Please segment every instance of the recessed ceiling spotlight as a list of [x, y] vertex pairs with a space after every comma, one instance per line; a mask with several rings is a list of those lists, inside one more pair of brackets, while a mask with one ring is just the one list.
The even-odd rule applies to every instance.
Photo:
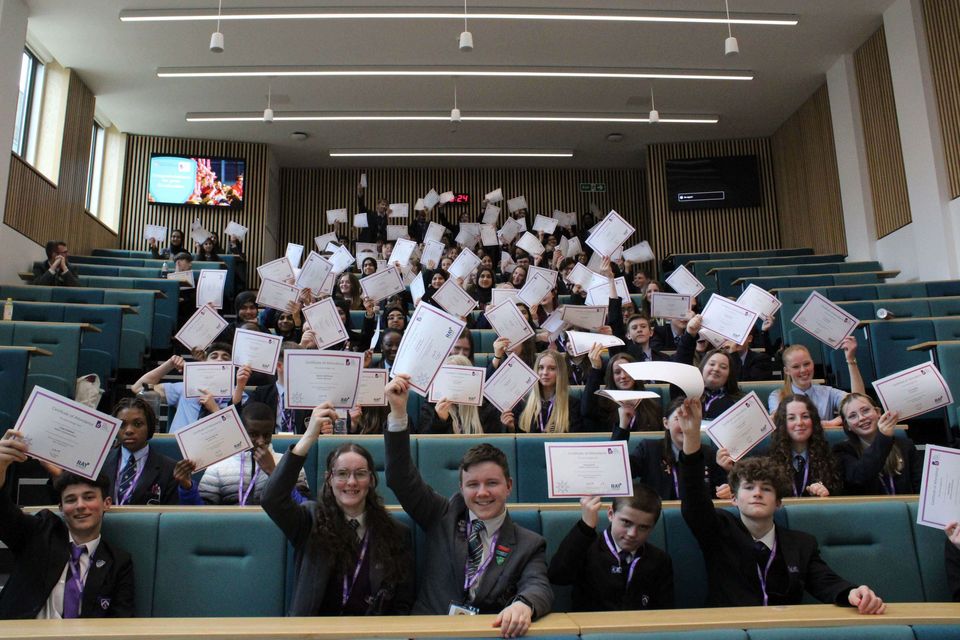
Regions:
[[606, 136], [606, 141], [613, 143], [619, 143], [624, 139], [624, 135], [620, 133], [611, 133]]
[[305, 141], [310, 136], [305, 132], [299, 131], [291, 132], [290, 137], [293, 140], [299, 142]]

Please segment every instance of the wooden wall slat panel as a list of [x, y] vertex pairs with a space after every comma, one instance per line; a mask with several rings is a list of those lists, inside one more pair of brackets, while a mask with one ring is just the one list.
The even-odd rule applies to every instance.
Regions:
[[824, 84], [775, 132], [771, 139], [781, 242], [782, 246], [809, 246], [819, 253], [846, 253], [846, 247], [841, 198], [827, 86]]
[[883, 237], [912, 222], [895, 101], [884, 29], [881, 28], [854, 52], [854, 59], [863, 125], [868, 171], [873, 199], [877, 238]]
[[52, 239], [61, 239], [68, 242], [73, 253], [88, 253], [92, 248], [117, 246], [117, 235], [85, 210], [87, 173], [94, 114], [95, 98], [76, 73], [70, 72], [59, 172], [59, 183], [55, 185], [15, 154], [11, 158], [7, 197], [5, 205], [4, 223], [40, 244]]
[[[658, 258], [681, 252], [724, 251], [772, 249], [801, 244], [781, 244], [777, 212], [770, 140], [766, 138], [749, 139], [651, 145], [647, 155], [648, 199], [651, 216], [651, 245]], [[763, 203], [759, 207], [748, 208], [679, 212], [669, 211], [665, 167], [666, 160], [676, 159], [756, 154], [758, 159]]]
[[932, 74], [935, 90], [945, 157], [950, 186], [950, 198], [960, 197], [960, 0], [923, 0], [923, 9]]

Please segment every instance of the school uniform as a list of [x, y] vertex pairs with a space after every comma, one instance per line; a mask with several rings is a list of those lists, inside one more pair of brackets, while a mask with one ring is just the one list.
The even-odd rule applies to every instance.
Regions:
[[[242, 405], [246, 405], [250, 402], [258, 402], [268, 405], [274, 412], [276, 416], [276, 433], [289, 433], [304, 434], [307, 422], [311, 414], [311, 410], [293, 409], [283, 409], [283, 392], [275, 380], [273, 383], [259, 386], [248, 394]], [[238, 412], [241, 407], [237, 406]]]
[[[0, 491], [0, 538], [13, 554], [14, 562], [10, 576], [0, 594], [0, 619], [58, 618], [63, 616], [66, 581], [70, 579], [71, 542], [67, 525], [59, 516], [48, 510], [27, 516], [4, 493]], [[134, 585], [133, 564], [130, 555], [99, 537], [97, 544], [87, 543], [88, 553], [78, 560], [81, 575], [86, 575], [80, 600], [79, 618], [130, 617], [134, 616]]]
[[409, 613], [414, 597], [414, 568], [412, 548], [412, 537], [408, 528], [401, 523], [396, 523], [404, 539], [410, 543], [411, 552], [406, 559], [407, 570], [403, 579], [396, 584], [386, 583], [382, 565], [373, 561], [376, 545], [381, 544], [375, 533], [366, 530], [366, 524], [358, 528], [358, 536], [370, 535], [368, 551], [359, 560], [359, 570], [344, 602], [343, 575], [330, 561], [329, 554], [318, 544], [314, 534], [318, 504], [311, 500], [299, 505], [291, 498], [306, 459], [288, 450], [265, 485], [261, 501], [262, 508], [284, 533], [295, 550], [293, 594], [288, 612], [289, 616], [342, 615], [400, 615]]
[[[887, 436], [878, 432], [870, 446], [864, 447], [861, 454], [858, 450], [857, 444], [850, 438], [834, 446], [833, 451], [842, 469], [846, 493], [850, 495], [906, 495], [919, 493], [922, 477], [923, 457], [910, 439], [897, 436]], [[898, 448], [904, 463], [902, 471], [891, 476], [883, 471], [887, 457], [894, 446]]]
[[[436, 404], [427, 402], [422, 405], [419, 419], [417, 432], [423, 434], [453, 434], [453, 422], [450, 416], [445, 420], [440, 418], [435, 409]], [[501, 412], [484, 398], [483, 404], [477, 410], [483, 433], [504, 433], [504, 427], [500, 420]]]
[[960, 551], [949, 539], [945, 539], [945, 563], [947, 582], [954, 602], [960, 602]]
[[737, 367], [737, 379], [740, 381], [767, 381], [773, 379], [773, 362], [771, 357], [765, 353], [758, 353], [748, 349], [743, 356], [734, 355], [733, 359]]
[[687, 332], [683, 331], [679, 334], [675, 334], [671, 323], [655, 326], [650, 342], [653, 348], [664, 350], [671, 350], [679, 348], [681, 339]]
[[[649, 486], [664, 500], [678, 500], [684, 497], [684, 486], [680, 483], [678, 465], [666, 463], [663, 453], [664, 442], [663, 438], [653, 439], [642, 438], [629, 455], [632, 477]], [[701, 449], [705, 462], [702, 482], [710, 496], [715, 496], [717, 487], [727, 483], [727, 472], [716, 463], [715, 452], [711, 447], [705, 446]], [[631, 433], [615, 426], [610, 440], [628, 440]], [[674, 449], [674, 460], [678, 459], [680, 450]]]
[[805, 590], [823, 603], [849, 606], [848, 595], [856, 586], [834, 573], [820, 556], [817, 543], [813, 535], [776, 526], [765, 540], [755, 541], [737, 514], [715, 508], [700, 479], [703, 474], [704, 455], [700, 451], [691, 455], [681, 454], [679, 465], [680, 480], [685, 492], [681, 507], [682, 516], [699, 544], [706, 566], [709, 586], [708, 605], [716, 607], [800, 604]]
[[474, 525], [463, 497], [459, 492], [448, 499], [435, 492], [422, 478], [410, 456], [410, 435], [405, 418], [397, 422], [390, 418], [385, 434], [386, 468], [387, 484], [395, 493], [404, 509], [424, 532], [425, 538], [424, 548], [430, 550], [430, 558], [420, 579], [420, 589], [412, 614], [448, 614], [451, 603], [472, 606], [482, 614], [495, 614], [519, 599], [532, 608], [534, 620], [549, 613], [554, 599], [549, 583], [545, 555], [546, 542], [542, 536], [516, 525], [506, 511], [491, 521], [483, 547], [483, 557], [472, 585], [468, 581], [467, 570], [468, 532]]
[[[568, 417], [568, 432], [572, 433], [584, 431], [584, 424], [580, 412], [580, 405], [568, 395], [559, 401], [567, 403]], [[541, 408], [539, 417], [534, 419], [531, 425], [530, 433], [541, 433], [545, 431], [557, 397], [547, 401], [541, 401]], [[529, 397], [521, 400], [512, 410], [518, 430], [519, 428], [520, 418], [525, 408]]]
[[[116, 506], [125, 505], [136, 505], [159, 504], [175, 505], [179, 503], [178, 489], [179, 483], [174, 477], [175, 461], [150, 448], [149, 444], [141, 450], [132, 454], [121, 447], [115, 448], [108, 453], [102, 472], [111, 480], [110, 493]], [[127, 467], [129, 456], [134, 458], [136, 467], [134, 484], [129, 488], [130, 494], [118, 495], [118, 489], [123, 483], [124, 472]]]
[[674, 608], [674, 588], [672, 562], [669, 554], [650, 544], [646, 544], [631, 555], [620, 549], [608, 529], [599, 535], [582, 520], [578, 520], [561, 543], [551, 560], [548, 574], [552, 583], [562, 585], [572, 584], [572, 611], [607, 611]]

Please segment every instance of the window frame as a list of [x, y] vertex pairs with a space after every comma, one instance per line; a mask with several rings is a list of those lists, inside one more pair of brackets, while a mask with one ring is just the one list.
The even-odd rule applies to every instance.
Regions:
[[[36, 149], [37, 120], [39, 113], [39, 101], [42, 97], [42, 88], [44, 64], [40, 58], [27, 47], [23, 48], [22, 65], [28, 64], [28, 75], [25, 85], [25, 90], [22, 103], [18, 97], [18, 102], [15, 126], [15, 134], [12, 144], [12, 151], [22, 159], [28, 160], [32, 150]], [[23, 65], [21, 69], [21, 78], [23, 73]]]
[[102, 194], [103, 170], [105, 155], [106, 128], [94, 119], [92, 128], [85, 201], [85, 209], [96, 217], [99, 217], [99, 207]]

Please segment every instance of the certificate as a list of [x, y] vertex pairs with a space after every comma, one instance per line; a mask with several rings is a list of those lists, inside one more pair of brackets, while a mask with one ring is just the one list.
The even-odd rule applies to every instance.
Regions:
[[411, 388], [420, 395], [425, 396], [437, 373], [455, 343], [466, 326], [465, 322], [430, 305], [421, 303], [416, 308], [402, 337], [394, 364], [390, 371], [391, 378], [401, 373], [409, 374]]
[[385, 387], [387, 383], [387, 371], [384, 369], [362, 369], [360, 375], [360, 381], [355, 402], [356, 406], [387, 406], [387, 402], [385, 392]]
[[483, 401], [483, 390], [485, 374], [485, 369], [478, 367], [444, 365], [440, 369], [430, 388], [428, 400], [434, 403], [444, 399], [460, 404], [476, 406], [480, 406]]
[[[610, 297], [610, 285], [608, 281], [591, 287], [587, 291], [586, 305], [608, 305]], [[613, 280], [617, 295], [625, 303], [632, 302], [630, 295], [629, 290], [623, 277], [619, 277]], [[604, 278], [600, 275], [600, 279]]]
[[191, 398], [199, 398], [209, 393], [216, 398], [226, 398], [232, 396], [234, 388], [234, 367], [232, 363], [218, 362], [214, 363], [200, 362], [189, 362], [184, 365], [183, 375], [184, 397]]
[[518, 301], [519, 290], [509, 287], [496, 287], [491, 292], [491, 301], [490, 306], [498, 306], [508, 300]]
[[859, 320], [836, 305], [814, 290], [791, 320], [791, 322], [824, 343], [835, 349], [839, 347], [843, 340], [855, 330]]
[[408, 229], [406, 225], [387, 225], [386, 230], [387, 236], [387, 240], [392, 242], [407, 235]]
[[234, 236], [241, 239], [244, 238], [248, 231], [248, 228], [245, 227], [234, 221], [230, 221], [225, 228], [224, 233], [229, 236]]
[[508, 357], [496, 370], [486, 382], [484, 388], [484, 396], [502, 412], [511, 410], [521, 398], [525, 396], [538, 380], [536, 373], [513, 352]]
[[488, 203], [485, 208], [482, 219], [482, 224], [496, 224], [499, 218], [501, 212], [501, 208], [492, 203]]
[[332, 225], [338, 223], [347, 223], [348, 219], [348, 213], [346, 208], [340, 208], [326, 211], [327, 224]]
[[435, 189], [431, 188], [429, 192], [421, 199], [424, 209], [433, 209], [440, 201], [440, 197]]
[[706, 287], [684, 266], [680, 264], [670, 275], [665, 281], [676, 293], [689, 295], [694, 297], [700, 294]]
[[451, 202], [455, 199], [455, 194], [451, 191], [446, 191], [440, 194], [439, 199], [440, 204], [445, 204]]
[[435, 222], [431, 221], [428, 226], [428, 228], [424, 235], [424, 241], [431, 240], [437, 242], [441, 242], [446, 229], [444, 226]]
[[314, 241], [318, 251], [321, 252], [325, 251], [327, 245], [331, 242], [338, 242], [337, 234], [334, 232], [329, 232], [316, 237], [315, 236]]
[[473, 249], [480, 240], [479, 234], [475, 235], [466, 228], [462, 227], [461, 228], [454, 241], [456, 243], [467, 249]]
[[611, 210], [609, 214], [595, 227], [586, 240], [586, 244], [603, 256], [611, 256], [636, 230], [615, 211]]
[[332, 273], [337, 274], [341, 273], [351, 266], [355, 261], [355, 259], [347, 248], [343, 246], [339, 246], [328, 259], [332, 266]]
[[420, 262], [424, 266], [429, 269], [435, 269], [439, 266], [445, 246], [442, 242], [430, 239], [425, 240]]
[[508, 218], [507, 220], [498, 232], [498, 236], [503, 244], [507, 244], [513, 241], [523, 230], [522, 228], [516, 220], [512, 218]]
[[284, 397], [285, 409], [311, 409], [327, 401], [331, 402], [337, 409], [348, 409], [353, 407], [360, 381], [360, 373], [363, 366], [363, 354], [341, 351], [290, 350], [284, 352], [284, 383], [286, 391]]
[[[874, 381], [873, 385], [885, 411], [898, 411], [900, 420], [905, 420], [938, 408], [951, 405], [953, 401], [951, 392], [940, 372], [932, 363], [927, 362]], [[960, 519], [959, 512], [956, 519]]]
[[496, 226], [493, 224], [482, 224], [480, 230], [480, 241], [481, 245], [486, 247], [499, 246], [499, 239]]
[[616, 336], [603, 334], [572, 331], [567, 332], [568, 339], [566, 347], [567, 351], [571, 356], [576, 357], [588, 353], [592, 348], [594, 344], [599, 344], [602, 348], [607, 348], [626, 345], [622, 340]]
[[507, 200], [507, 204], [508, 210], [511, 214], [524, 209], [528, 209], [528, 205], [525, 196], [521, 195]]
[[512, 347], [530, 338], [535, 336], [535, 332], [528, 322], [521, 313], [514, 300], [508, 299], [503, 302], [494, 306], [488, 306], [484, 312], [485, 317], [498, 336], [509, 340]]
[[200, 349], [206, 349], [229, 324], [226, 320], [210, 307], [205, 306], [198, 309], [184, 324], [174, 337], [189, 350]]
[[356, 228], [368, 228], [369, 226], [367, 213], [359, 213], [354, 215], [353, 222], [353, 226]]
[[566, 279], [570, 284], [578, 285], [586, 290], [594, 288], [601, 285], [609, 286], [609, 279], [606, 277], [591, 270], [581, 263], [577, 262]]
[[197, 308], [204, 306], [209, 303], [216, 309], [223, 309], [223, 302], [224, 288], [226, 283], [227, 271], [223, 270], [201, 269], [197, 284], [196, 297], [196, 304]]
[[295, 269], [299, 268], [300, 262], [302, 258], [304, 250], [304, 246], [293, 243], [288, 243], [285, 252], [285, 256], [290, 262], [291, 267]]
[[568, 241], [567, 250], [564, 257], [575, 258], [583, 252], [582, 246], [578, 237], [571, 237]]
[[409, 214], [409, 203], [391, 203], [388, 208], [388, 218], [408, 218]]
[[750, 283], [737, 300], [737, 303], [744, 307], [756, 312], [760, 317], [765, 319], [773, 316], [780, 308], [782, 304], [778, 298], [757, 285]]
[[275, 370], [282, 341], [281, 337], [250, 330], [236, 329], [232, 350], [233, 361], [236, 366], [250, 365], [251, 369], [272, 375]]
[[389, 262], [394, 264], [399, 262], [401, 266], [407, 266], [418, 244], [408, 239], [402, 238], [397, 240], [390, 255]]
[[424, 273], [422, 270], [420, 273], [416, 275], [409, 285], [411, 297], [415, 305], [418, 304], [425, 294]]
[[524, 285], [520, 290], [517, 297], [519, 301], [525, 303], [528, 307], [532, 307], [541, 303], [544, 299], [554, 288], [554, 283], [548, 278], [539, 273], [536, 273], [531, 276], [529, 274]]
[[543, 215], [537, 214], [532, 228], [533, 231], [541, 231], [548, 234], [552, 234], [555, 230], [558, 224], [558, 220], [553, 218], [549, 218]]
[[282, 282], [294, 279], [294, 273], [291, 263], [287, 257], [282, 257], [257, 267], [257, 272], [262, 280], [272, 280]]
[[634, 495], [627, 441], [609, 441], [605, 442], [544, 442], [549, 499], [589, 496], [621, 497]]
[[743, 344], [748, 338], [757, 318], [757, 313], [739, 305], [722, 296], [712, 294], [702, 314], [702, 326], [738, 344]]
[[158, 245], [162, 245], [166, 241], [167, 231], [167, 227], [158, 225], [146, 224], [144, 228], [144, 232], [143, 236], [145, 240], [155, 239]]
[[538, 274], [548, 279], [553, 286], [555, 286], [559, 276], [559, 272], [549, 269], [532, 265], [528, 266], [527, 274], [528, 278], [535, 274]]
[[655, 399], [659, 400], [660, 397], [658, 393], [650, 391], [618, 390], [620, 389], [605, 389], [594, 392], [596, 395], [607, 398], [618, 404], [628, 406], [637, 406], [642, 400], [651, 399]]
[[537, 236], [529, 232], [525, 232], [523, 236], [517, 241], [516, 247], [522, 249], [532, 256], [534, 257], [542, 255], [544, 253], [545, 249]]
[[302, 289], [309, 288], [312, 292], [316, 292], [320, 291], [328, 275], [332, 272], [333, 266], [329, 261], [324, 258], [317, 252], [311, 251], [306, 260], [296, 280], [296, 286]]
[[94, 479], [98, 476], [121, 425], [122, 421], [35, 385], [13, 429], [22, 434], [28, 448], [28, 455], [89, 479]]
[[629, 374], [634, 380], [646, 382], [651, 381], [666, 382], [678, 386], [688, 398], [698, 398], [703, 394], [704, 386], [702, 375], [698, 368], [693, 366], [674, 362], [652, 361], [644, 362], [622, 363], [621, 368]]
[[592, 331], [604, 326], [607, 313], [607, 306], [594, 306], [564, 305], [562, 309], [561, 319], [565, 322], [571, 325]]
[[333, 298], [327, 298], [303, 308], [302, 313], [308, 325], [315, 335], [318, 350], [323, 348], [346, 341], [349, 335], [341, 319], [338, 309], [335, 304]]
[[300, 292], [298, 287], [281, 282], [265, 279], [261, 283], [256, 300], [258, 305], [275, 309], [283, 312], [287, 311], [289, 304], [297, 302]]
[[479, 266], [481, 261], [471, 250], [464, 248], [451, 265], [448, 271], [451, 277], [456, 278], [463, 278], [465, 281], [469, 275]]
[[379, 271], [369, 276], [364, 277], [360, 281], [361, 290], [364, 297], [368, 297], [378, 302], [390, 296], [403, 291], [404, 287], [402, 276], [399, 270], [395, 267], [390, 267], [382, 271]]
[[944, 530], [947, 524], [958, 519], [960, 512], [960, 450], [929, 444], [925, 445], [925, 454], [917, 520], [917, 524]]
[[503, 200], [503, 193], [501, 188], [498, 188], [486, 194], [484, 199], [489, 203], [495, 204]]
[[774, 432], [775, 428], [767, 412], [766, 404], [759, 399], [755, 392], [751, 392], [714, 420], [704, 430], [718, 448], [726, 448], [734, 461], [738, 461], [763, 440]]
[[651, 307], [651, 316], [656, 318], [679, 319], [685, 319], [691, 308], [692, 296], [689, 295], [662, 293], [657, 292], [652, 294]]
[[474, 299], [452, 279], [448, 279], [434, 294], [432, 300], [446, 311], [458, 317], [463, 317], [467, 315], [478, 306], [478, 302]]
[[224, 409], [209, 415], [176, 432], [175, 436], [183, 459], [188, 459], [196, 465], [196, 471], [202, 470], [216, 463], [254, 447], [234, 405], [230, 405]]
[[714, 348], [721, 348], [726, 341], [724, 337], [708, 329], [702, 327], [697, 337], [706, 339]]
[[379, 258], [379, 250], [376, 243], [356, 242], [355, 245], [355, 251], [358, 256], [361, 254], [369, 254], [375, 258]]
[[186, 271], [174, 271], [167, 274], [167, 279], [187, 283], [191, 289], [195, 286], [194, 272], [191, 269]]
[[634, 263], [641, 263], [655, 260], [655, 256], [650, 246], [648, 241], [643, 241], [638, 244], [623, 251], [622, 256], [624, 260]]

